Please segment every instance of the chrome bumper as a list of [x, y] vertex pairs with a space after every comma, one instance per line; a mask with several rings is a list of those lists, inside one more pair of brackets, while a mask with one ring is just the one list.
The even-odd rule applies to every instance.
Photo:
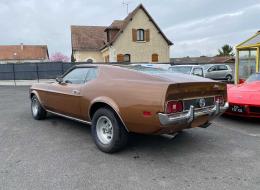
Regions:
[[195, 111], [194, 106], [190, 106], [190, 107], [189, 111], [185, 113], [171, 114], [158, 113], [159, 118], [161, 125], [181, 125], [185, 124], [189, 125], [195, 119], [202, 116], [207, 116], [209, 117], [208, 121], [209, 121], [220, 115], [225, 112], [228, 109], [229, 105], [227, 101], [224, 105], [225, 106], [222, 106], [218, 103], [220, 102], [216, 102], [214, 106], [215, 107], [208, 108], [204, 108], [196, 110]]

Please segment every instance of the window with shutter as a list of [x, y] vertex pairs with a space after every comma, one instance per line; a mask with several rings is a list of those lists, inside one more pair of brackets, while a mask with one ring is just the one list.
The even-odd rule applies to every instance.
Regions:
[[138, 29], [137, 32], [137, 41], [144, 41], [144, 39], [145, 33], [143, 29]]
[[152, 62], [158, 62], [159, 61], [159, 57], [158, 54], [152, 54]]
[[150, 30], [148, 29], [146, 30], [145, 31], [145, 41], [148, 42], [150, 41]]
[[125, 54], [124, 57], [124, 62], [130, 62], [131, 61], [131, 57], [130, 54]]
[[117, 62], [124, 62], [124, 55], [122, 54], [118, 54], [117, 57]]
[[132, 41], [135, 42], [137, 41], [137, 30], [136, 29], [132, 29]]

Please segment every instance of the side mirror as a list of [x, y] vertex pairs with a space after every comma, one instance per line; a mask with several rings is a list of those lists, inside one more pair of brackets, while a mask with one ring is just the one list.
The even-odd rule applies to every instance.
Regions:
[[59, 84], [63, 83], [63, 78], [61, 77], [57, 77], [56, 80]]

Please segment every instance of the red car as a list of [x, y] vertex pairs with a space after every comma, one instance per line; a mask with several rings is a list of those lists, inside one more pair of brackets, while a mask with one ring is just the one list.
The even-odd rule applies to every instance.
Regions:
[[235, 115], [239, 116], [248, 117], [260, 118], [260, 73], [256, 73], [252, 75], [242, 84], [236, 85], [228, 85], [228, 97], [229, 107], [227, 111], [226, 110], [226, 114], [231, 115]]

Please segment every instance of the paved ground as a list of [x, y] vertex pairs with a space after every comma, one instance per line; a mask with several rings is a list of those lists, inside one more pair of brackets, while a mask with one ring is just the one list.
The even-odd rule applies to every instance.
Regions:
[[56, 80], [53, 79], [40, 79], [39, 81], [37, 80], [14, 80], [16, 81], [12, 80], [0, 80], [0, 86], [27, 86], [31, 85], [35, 83], [44, 82], [52, 82]]
[[43, 121], [36, 121], [31, 118], [28, 96], [28, 87], [0, 87], [0, 190], [19, 189], [31, 189], [35, 190], [42, 189], [58, 190], [75, 189], [143, 189], [189, 189], [194, 190], [209, 189], [224, 190], [222, 189], [251, 190], [260, 189], [260, 120], [247, 120], [222, 117], [215, 121], [211, 128], [203, 129], [190, 129], [172, 139], [161, 136], [137, 136], [133, 137], [128, 147], [122, 152], [110, 155], [102, 153], [96, 148], [91, 139], [89, 127], [79, 123], [53, 116]]

